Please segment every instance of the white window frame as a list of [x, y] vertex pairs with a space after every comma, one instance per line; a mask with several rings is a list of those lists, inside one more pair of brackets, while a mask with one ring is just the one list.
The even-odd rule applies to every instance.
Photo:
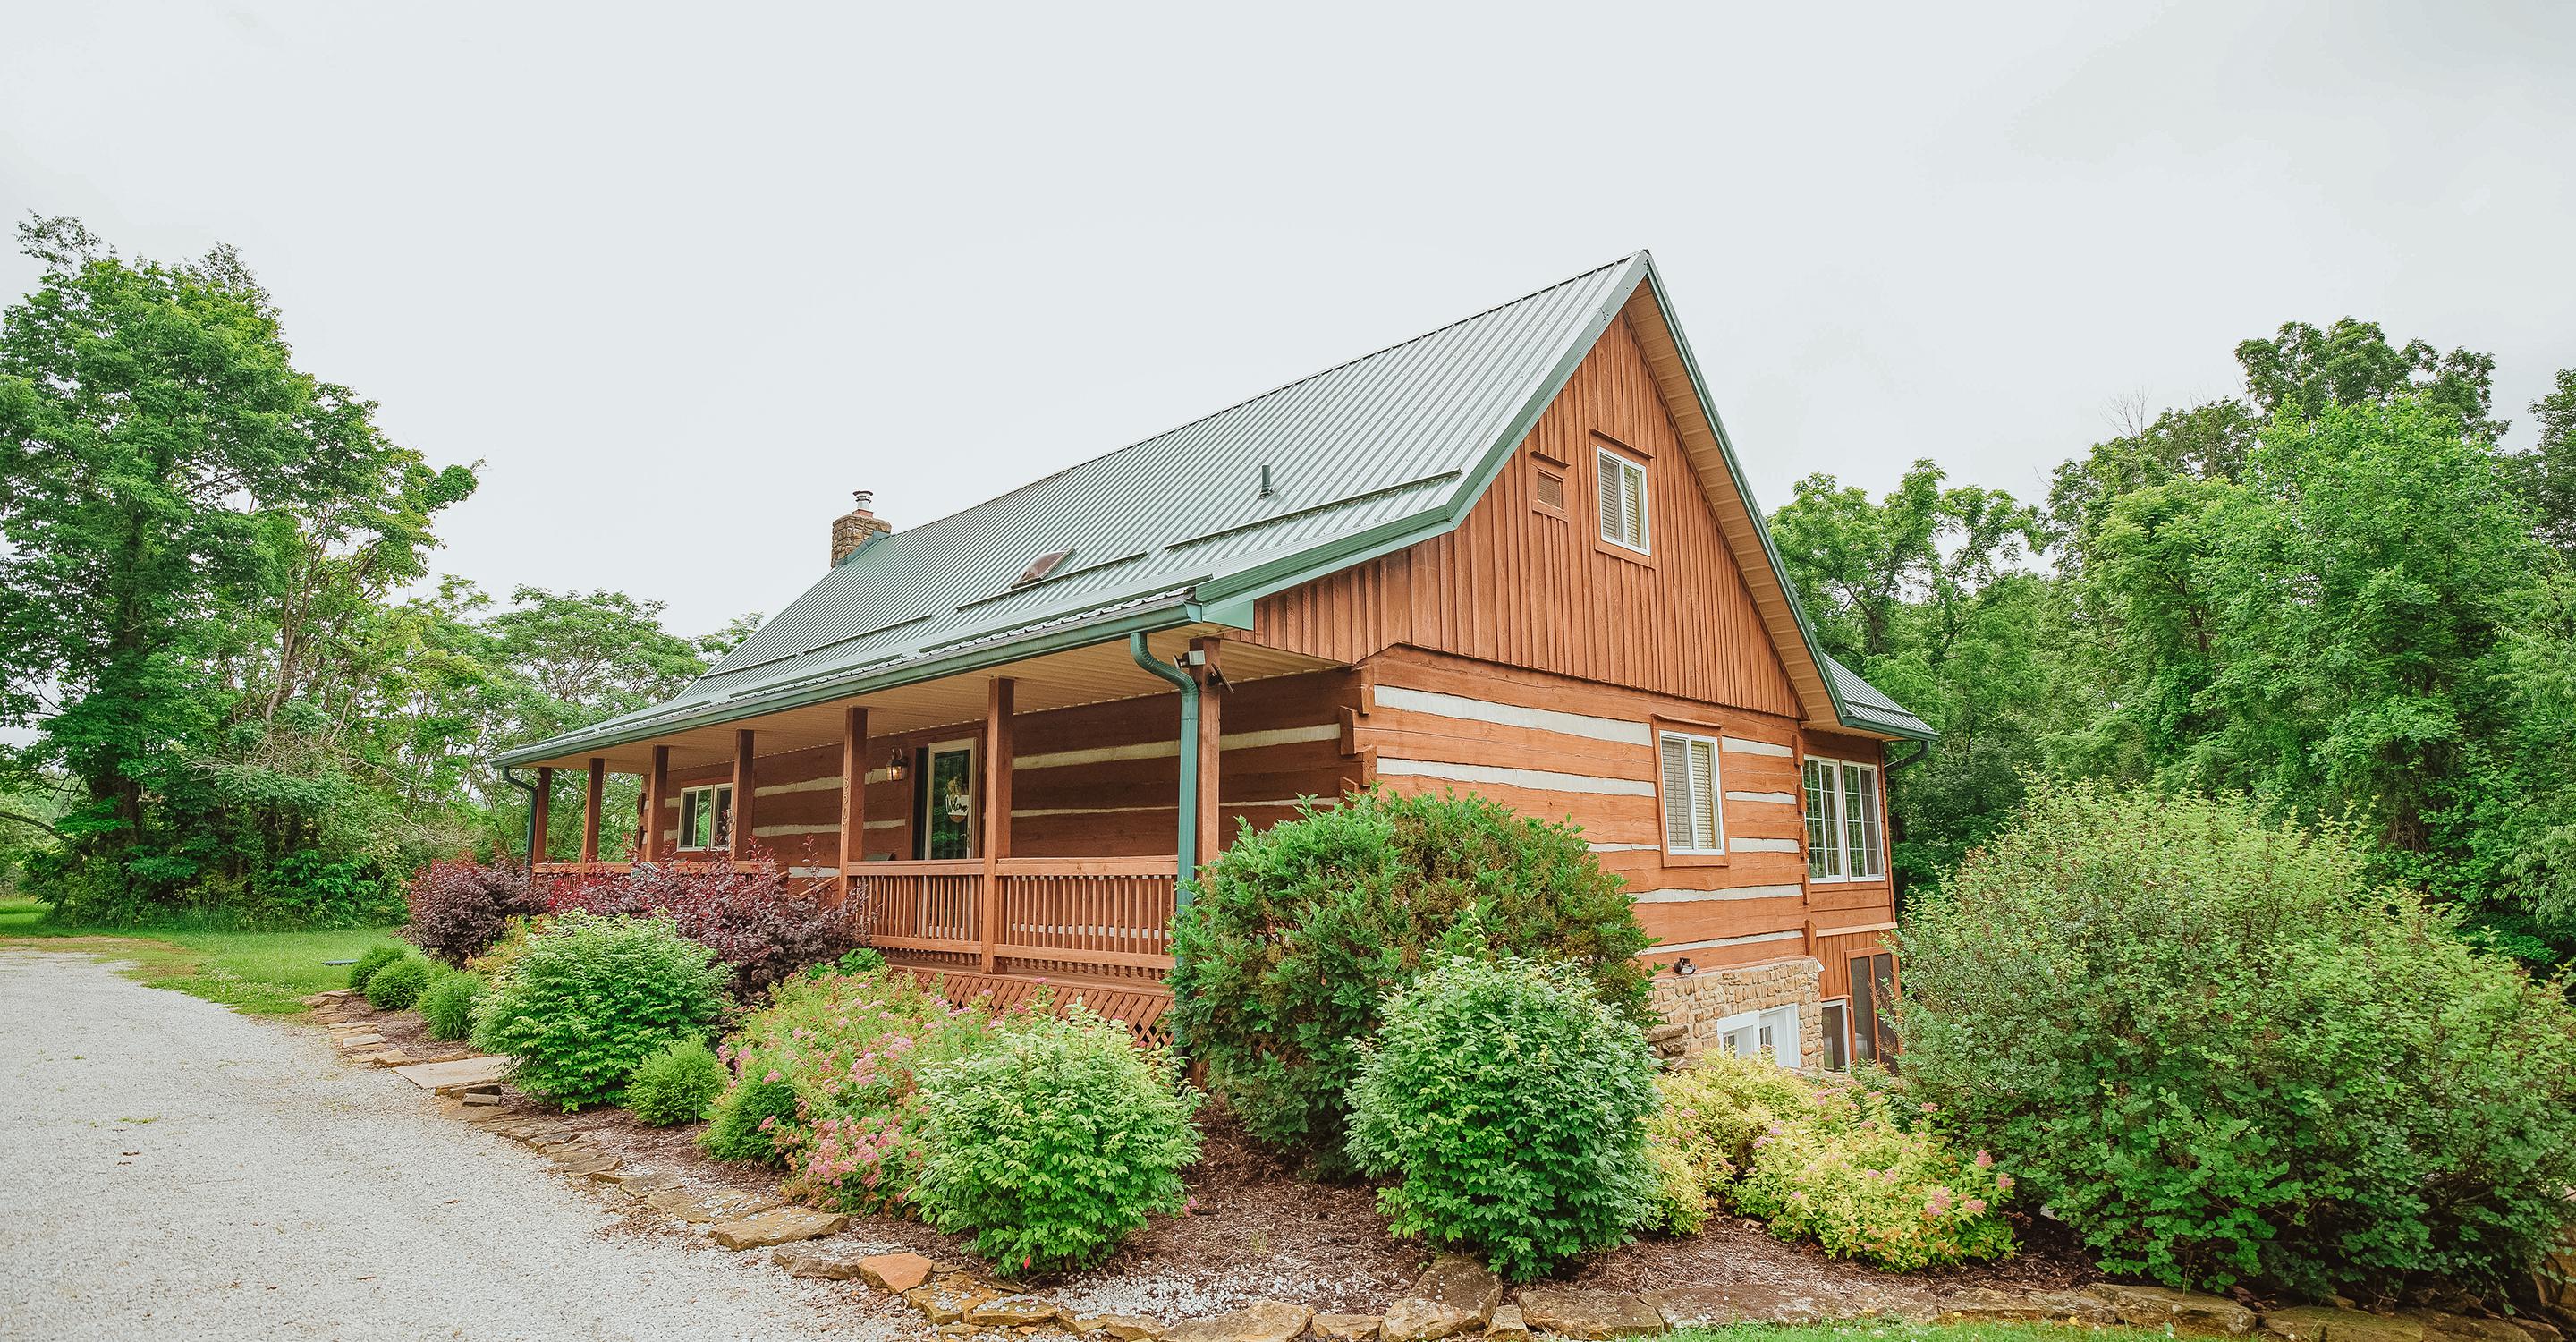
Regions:
[[[709, 815], [708, 833], [713, 837], [716, 833], [711, 807], [721, 793], [729, 826], [732, 818], [733, 786], [730, 782], [721, 782], [680, 788], [678, 825], [674, 847], [675, 851], [707, 852], [728, 847], [729, 834], [713, 838], [712, 842], [701, 845], [692, 843], [691, 822], [697, 814]], [[705, 801], [693, 806], [692, 798], [703, 794]]]
[[[1621, 486], [1617, 498], [1621, 534], [1613, 535], [1604, 527], [1599, 538], [1604, 542], [1640, 554], [1651, 554], [1650, 485], [1645, 464], [1605, 446], [1595, 446], [1599, 461], [1613, 464], [1620, 473]], [[1626, 479], [1631, 474], [1635, 476], [1637, 513], [1634, 518], [1637, 540], [1626, 539], [1627, 503]], [[1596, 523], [1605, 520], [1599, 516], [1603, 509], [1596, 508]], [[1595, 483], [1598, 488], [1600, 472], [1596, 465]]]
[[[1826, 1070], [1849, 1071], [1854, 1055], [1852, 1032], [1852, 1010], [1850, 997], [1825, 999], [1820, 1005], [1820, 1029], [1824, 1032], [1826, 1045], [1821, 1062]], [[1838, 1013], [1841, 1019], [1840, 1040], [1844, 1061], [1838, 1069], [1832, 1061], [1834, 1050], [1832, 1046], [1836, 1035], [1831, 1018]]]
[[[1716, 736], [1684, 731], [1657, 729], [1658, 823], [1666, 854], [1681, 856], [1719, 856], [1727, 852], [1721, 742]], [[1709, 846], [1698, 846], [1696, 831], [1677, 846], [1672, 828], [1669, 795], [1671, 779], [1665, 768], [1664, 748], [1668, 742], [1682, 743], [1685, 751], [1685, 804], [1691, 807], [1694, 822], [1706, 818], [1712, 830]], [[1694, 747], [1705, 747], [1708, 759], [1707, 795], [1701, 798], [1689, 779], [1689, 751]]]
[[1799, 1023], [1800, 1009], [1796, 1003], [1736, 1014], [1718, 1021], [1713, 1031], [1718, 1051], [1737, 1057], [1764, 1056], [1761, 1034], [1767, 1028], [1771, 1035], [1768, 1051], [1769, 1059], [1781, 1067], [1793, 1070], [1803, 1070], [1803, 1057]]
[[[1810, 883], [1843, 883], [1885, 880], [1887, 853], [1883, 771], [1875, 764], [1808, 754], [1803, 761], [1799, 794], [1803, 841], [1808, 845], [1808, 879]], [[1857, 820], [1862, 834], [1876, 842], [1855, 842], [1855, 818], [1847, 812], [1855, 779], [1866, 778], [1867, 814]], [[1820, 771], [1821, 788], [1810, 787], [1809, 771]], [[1819, 835], [1826, 841], [1820, 849], [1817, 842]], [[1820, 791], [1823, 808], [1816, 806]]]

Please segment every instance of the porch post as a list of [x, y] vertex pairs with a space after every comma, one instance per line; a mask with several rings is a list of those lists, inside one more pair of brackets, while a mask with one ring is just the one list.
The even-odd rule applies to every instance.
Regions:
[[604, 803], [605, 761], [603, 757], [591, 757], [587, 763], [587, 784], [585, 796], [584, 824], [580, 847], [580, 861], [586, 864], [598, 862], [600, 828]]
[[652, 748], [650, 769], [646, 781], [644, 800], [642, 861], [656, 861], [662, 851], [661, 831], [666, 810], [670, 748], [666, 745], [656, 745]]
[[[1183, 743], [1183, 749], [1195, 749], [1198, 763], [1195, 781], [1197, 792], [1195, 857], [1201, 865], [1217, 859], [1222, 833], [1219, 808], [1222, 694], [1206, 692], [1223, 684], [1218, 659], [1221, 640], [1214, 638], [1193, 639], [1192, 649], [1203, 654], [1203, 661], [1191, 671], [1202, 687], [1196, 742]], [[1191, 872], [1181, 872], [1183, 879], [1193, 876]]]
[[988, 974], [995, 971], [997, 959], [995, 948], [1001, 939], [1005, 924], [999, 862], [1010, 854], [1012, 757], [1011, 722], [1015, 698], [1015, 680], [1009, 677], [996, 677], [990, 682], [986, 728], [981, 939], [981, 969]]
[[855, 706], [845, 709], [842, 746], [842, 789], [837, 890], [845, 901], [852, 888], [851, 869], [864, 861], [865, 785], [867, 770], [867, 708]]
[[728, 836], [728, 858], [738, 863], [751, 856], [755, 731], [746, 728], [736, 730], [733, 775], [733, 785]]
[[531, 838], [527, 860], [532, 873], [537, 863], [545, 860], [549, 817], [549, 803], [554, 770], [550, 767], [539, 767], [536, 772], [536, 786], [531, 795]]

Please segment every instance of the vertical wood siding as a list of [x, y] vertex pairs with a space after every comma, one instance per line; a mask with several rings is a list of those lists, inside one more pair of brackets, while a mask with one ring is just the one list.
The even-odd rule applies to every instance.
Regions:
[[[1788, 718], [1800, 712], [1794, 692], [1688, 459], [1626, 317], [1612, 324], [1458, 530], [1259, 601], [1252, 641], [1355, 663], [1391, 646], [1407, 645]], [[1596, 448], [1607, 444], [1646, 464], [1648, 476], [1651, 556], [1635, 557], [1599, 542]], [[1542, 457], [1565, 477], [1563, 513], [1537, 507], [1532, 489]]]

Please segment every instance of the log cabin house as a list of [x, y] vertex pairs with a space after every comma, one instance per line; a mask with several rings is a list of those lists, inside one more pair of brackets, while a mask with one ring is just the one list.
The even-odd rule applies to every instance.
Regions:
[[830, 566], [808, 590], [673, 700], [501, 756], [502, 765], [585, 776], [588, 816], [577, 861], [540, 861], [540, 873], [596, 872], [604, 774], [641, 774], [640, 855], [665, 864], [764, 857], [857, 903], [874, 945], [950, 993], [1022, 998], [1044, 981], [1151, 1032], [1160, 1020], [1179, 878], [1237, 834], [1353, 788], [1474, 791], [1531, 814], [1572, 820], [1631, 891], [1649, 932], [1668, 1049], [1766, 1052], [1787, 1064], [1836, 1067], [1891, 1047], [1873, 1009], [1894, 984], [1884, 785], [1891, 742], [1932, 738], [1925, 724], [1825, 655], [1803, 617], [1649, 255], [1642, 252], [906, 531], [874, 517], [867, 494], [831, 527]]

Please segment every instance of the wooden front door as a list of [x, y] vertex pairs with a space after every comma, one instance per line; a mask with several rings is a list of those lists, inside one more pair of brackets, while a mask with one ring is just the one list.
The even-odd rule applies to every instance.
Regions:
[[916, 789], [913, 833], [918, 835], [916, 857], [932, 860], [964, 859], [973, 855], [974, 747], [969, 741], [936, 744], [926, 749], [920, 787]]

